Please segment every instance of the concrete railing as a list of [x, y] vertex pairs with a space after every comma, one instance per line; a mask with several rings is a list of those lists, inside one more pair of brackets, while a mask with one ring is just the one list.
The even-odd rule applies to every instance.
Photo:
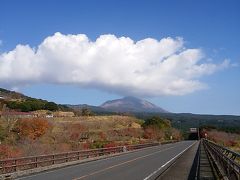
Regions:
[[204, 139], [203, 138], [203, 143], [207, 150], [213, 163], [215, 166], [215, 168], [221, 179], [238, 180], [240, 180], [240, 154], [229, 149], [225, 147], [219, 145], [211, 141]]
[[1, 160], [0, 161], [0, 174], [12, 173], [14, 172], [32, 169], [41, 167], [50, 166], [56, 164], [60, 164], [75, 161], [106, 155], [117, 153], [125, 152], [148, 147], [155, 146], [159, 145], [161, 143], [144, 143], [146, 144], [129, 145], [125, 146], [121, 146], [106, 148], [93, 149], [87, 150], [75, 151], [63, 153], [45, 155], [16, 158]]

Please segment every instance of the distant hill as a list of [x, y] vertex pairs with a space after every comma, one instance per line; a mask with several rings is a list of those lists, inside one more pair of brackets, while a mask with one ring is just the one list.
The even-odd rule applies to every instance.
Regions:
[[53, 103], [55, 102], [48, 102], [50, 101], [35, 98], [29, 97], [23, 94], [18, 92], [12, 91], [6, 89], [0, 88], [0, 112], [2, 109], [4, 105], [5, 107], [5, 105], [10, 109], [17, 111], [27, 112], [32, 111], [41, 110], [45, 109], [44, 110], [56, 111], [58, 110], [65, 111], [73, 111], [72, 109], [64, 105]]
[[100, 106], [102, 108], [108, 111], [115, 112], [152, 112], [165, 113], [169, 113], [169, 112], [145, 100], [134, 97], [123, 97], [125, 98], [113, 100], [107, 101]]
[[85, 108], [89, 109], [94, 112], [109, 112], [103, 108], [98, 106], [94, 106], [86, 104], [78, 104], [76, 105], [66, 104], [66, 106], [71, 108], [75, 110], [80, 110]]
[[184, 131], [188, 131], [191, 127], [212, 126], [223, 130], [240, 134], [240, 116], [236, 115], [213, 115], [201, 114], [181, 113], [134, 113], [133, 115], [138, 118], [145, 120], [152, 117], [153, 116], [159, 116], [163, 118], [169, 119], [171, 122], [173, 127], [175, 127]]
[[13, 99], [24, 99], [28, 98], [28, 97], [20, 93], [13, 91], [8, 90], [1, 88], [0, 89], [0, 98], [3, 99], [10, 99], [8, 100]]

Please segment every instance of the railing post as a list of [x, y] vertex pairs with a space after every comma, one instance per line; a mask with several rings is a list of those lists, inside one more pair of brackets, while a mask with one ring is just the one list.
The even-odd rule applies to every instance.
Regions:
[[55, 155], [52, 155], [52, 164], [55, 164]]
[[127, 150], [126, 146], [123, 146], [123, 152], [127, 152]]
[[37, 169], [38, 165], [38, 157], [36, 157], [35, 160], [35, 166]]
[[6, 165], [4, 161], [2, 164], [2, 168], [3, 174], [7, 172], [6, 171], [5, 165]]
[[80, 160], [80, 152], [78, 150], [77, 155], [77, 159]]
[[69, 153], [66, 153], [66, 162], [70, 161], [69, 160], [68, 157], [69, 159], [68, 154]]
[[15, 173], [17, 170], [17, 160], [15, 158], [14, 163], [15, 167], [14, 168]]

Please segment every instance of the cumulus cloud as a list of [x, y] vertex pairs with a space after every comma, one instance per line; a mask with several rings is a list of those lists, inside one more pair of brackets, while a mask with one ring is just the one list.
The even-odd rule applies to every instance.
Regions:
[[33, 48], [28, 45], [18, 45], [11, 51], [0, 54], [0, 85], [16, 87], [38, 83], [73, 84], [83, 87], [88, 87], [97, 88], [125, 95], [153, 96], [166, 95], [184, 95], [207, 87], [207, 85], [199, 80], [202, 76], [209, 75], [217, 71], [229, 66], [229, 61], [225, 60], [220, 64], [215, 64], [204, 61], [204, 56], [201, 49], [187, 49], [182, 38], [164, 38], [159, 40], [148, 38], [136, 42], [128, 37], [118, 37], [109, 34], [98, 37], [95, 41], [91, 41], [85, 34], [67, 35], [56, 33], [46, 38], [37, 48]]

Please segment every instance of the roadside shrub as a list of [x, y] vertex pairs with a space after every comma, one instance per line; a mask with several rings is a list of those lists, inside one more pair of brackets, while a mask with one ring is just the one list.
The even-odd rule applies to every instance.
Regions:
[[11, 158], [20, 157], [22, 154], [21, 150], [18, 148], [12, 146], [6, 145], [0, 145], [0, 159], [4, 159]]
[[104, 148], [106, 148], [114, 147], [118, 146], [118, 144], [114, 142], [110, 142], [106, 144], [105, 143]]
[[35, 140], [36, 139], [40, 137], [45, 134], [50, 127], [51, 126], [49, 122], [45, 119], [35, 118], [31, 119], [20, 119], [17, 121], [13, 130], [15, 132], [19, 135], [20, 138], [27, 138]]

